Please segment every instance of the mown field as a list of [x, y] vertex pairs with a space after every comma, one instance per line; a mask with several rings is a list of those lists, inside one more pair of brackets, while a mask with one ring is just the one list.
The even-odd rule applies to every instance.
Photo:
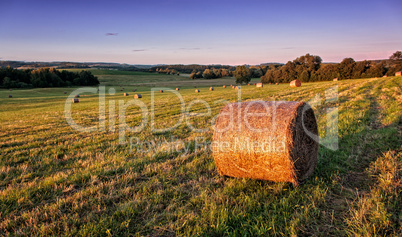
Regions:
[[[91, 132], [77, 132], [66, 122], [64, 110], [67, 96], [77, 88], [54, 88], [23, 90], [0, 90], [0, 235], [42, 235], [61, 236], [84, 235], [119, 236], [123, 235], [144, 236], [259, 236], [321, 235], [340, 236], [396, 236], [402, 234], [402, 145], [402, 79], [394, 77], [310, 83], [305, 83], [299, 88], [291, 88], [286, 84], [260, 87], [242, 86], [242, 101], [263, 100], [314, 101], [320, 136], [326, 137], [327, 108], [338, 108], [339, 149], [333, 150], [320, 146], [318, 164], [313, 176], [297, 187], [284, 183], [222, 177], [217, 172], [210, 149], [202, 145], [212, 141], [212, 122], [226, 102], [238, 101], [238, 92], [230, 88], [215, 87], [215, 91], [208, 91], [208, 84], [197, 85], [201, 92], [194, 94], [194, 88], [183, 86], [180, 93], [186, 105], [187, 119], [174, 129], [166, 132], [152, 132], [151, 125], [158, 129], [174, 126], [180, 120], [181, 110], [179, 96], [167, 91], [154, 94], [155, 122], [149, 120], [142, 131], [125, 133], [126, 144], [119, 144], [119, 131], [123, 116], [118, 106], [133, 99], [133, 88], [143, 95], [142, 101], [150, 114], [152, 94], [150, 86], [118, 82], [122, 79], [111, 74], [109, 79], [101, 80], [105, 87], [105, 123], [99, 123], [99, 95], [95, 93], [82, 93], [78, 104], [72, 104], [72, 118], [81, 126], [98, 126], [98, 130]], [[139, 107], [131, 106], [126, 109], [125, 120], [130, 127], [138, 126], [143, 121]], [[339, 100], [325, 101], [326, 92], [335, 86], [339, 89]], [[203, 103], [190, 103], [195, 100], [203, 100], [211, 107], [210, 114]], [[190, 127], [207, 130], [195, 133]], [[182, 85], [175, 80], [174, 88]], [[131, 93], [129, 97], [124, 97], [123, 92]], [[160, 82], [172, 79], [157, 78]], [[144, 84], [145, 78], [137, 79]]]

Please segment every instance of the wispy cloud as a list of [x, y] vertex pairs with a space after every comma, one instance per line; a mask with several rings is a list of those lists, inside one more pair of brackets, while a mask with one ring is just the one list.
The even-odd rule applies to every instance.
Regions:
[[194, 48], [179, 48], [179, 50], [201, 50], [201, 48], [196, 47]]
[[285, 47], [280, 49], [284, 50], [288, 50], [295, 49], [295, 47]]
[[147, 49], [135, 49], [131, 51], [135, 52], [140, 52], [147, 51]]
[[116, 36], [119, 34], [117, 33], [105, 33], [106, 36]]

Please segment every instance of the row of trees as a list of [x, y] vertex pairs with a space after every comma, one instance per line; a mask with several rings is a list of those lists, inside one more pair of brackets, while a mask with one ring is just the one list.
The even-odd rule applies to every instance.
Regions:
[[165, 69], [159, 68], [161, 69], [157, 68], [159, 69], [156, 69], [156, 72], [160, 74], [168, 74], [175, 75], [179, 75], [181, 74], [174, 69], [167, 68]]
[[190, 75], [190, 79], [204, 78], [205, 79], [213, 79], [225, 77], [229, 77], [233, 76], [233, 71], [226, 69], [217, 69], [214, 68], [210, 69], [205, 69], [203, 72], [194, 70], [193, 71]]
[[0, 86], [7, 88], [17, 88], [48, 87], [54, 87], [77, 86], [92, 86], [100, 84], [98, 78], [94, 76], [91, 72], [87, 71], [75, 72], [66, 71], [66, 70], [61, 71], [51, 68], [44, 68], [33, 70], [32, 69], [20, 70], [14, 69], [10, 67], [0, 69]]
[[307, 54], [287, 63], [283, 66], [275, 65], [270, 65], [263, 76], [261, 78], [261, 82], [265, 83], [288, 82], [297, 79], [304, 82], [313, 81], [322, 81], [331, 80], [335, 78], [343, 79], [360, 78], [381, 77], [385, 75], [393, 75], [398, 71], [402, 71], [402, 54], [400, 50], [391, 55], [390, 60], [374, 61], [370, 61], [368, 60], [357, 62], [352, 58], [345, 58], [341, 63], [333, 64], [322, 64], [322, 59], [318, 56]]
[[180, 73], [184, 73], [188, 74], [193, 72], [195, 71], [196, 72], [200, 71], [201, 72], [205, 71], [205, 69], [226, 69], [232, 71], [233, 71], [237, 68], [233, 66], [223, 65], [200, 65], [194, 64], [188, 65], [184, 65], [178, 64], [180, 65], [162, 65], [155, 67], [150, 68], [148, 71], [151, 72], [157, 72], [161, 70], [167, 70], [165, 69], [174, 70]]

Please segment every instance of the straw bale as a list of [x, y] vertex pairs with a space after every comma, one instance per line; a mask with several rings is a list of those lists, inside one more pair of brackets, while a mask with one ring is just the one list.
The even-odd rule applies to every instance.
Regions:
[[226, 105], [220, 112], [215, 124], [212, 147], [213, 156], [218, 170], [222, 175], [241, 178], [249, 178], [282, 182], [289, 182], [297, 185], [312, 174], [317, 163], [318, 151], [318, 141], [311, 138], [308, 134], [318, 134], [317, 125], [314, 113], [310, 106], [304, 102], [268, 101], [255, 101], [251, 102], [235, 103]]
[[301, 86], [301, 82], [300, 81], [296, 79], [296, 80], [291, 81], [290, 83], [290, 87], [300, 87]]
[[142, 98], [142, 95], [140, 94], [136, 94], [135, 93], [134, 98]]
[[256, 86], [258, 88], [262, 88], [263, 87], [263, 83], [257, 83]]

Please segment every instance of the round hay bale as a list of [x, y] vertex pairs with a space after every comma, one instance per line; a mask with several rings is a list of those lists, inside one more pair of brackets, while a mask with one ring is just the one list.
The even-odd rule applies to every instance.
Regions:
[[7, 96], [10, 98], [12, 98], [12, 95]]
[[158, 92], [162, 93], [165, 91], [161, 90]]
[[134, 98], [139, 99], [137, 98], [142, 98], [142, 95], [140, 94], [136, 94], [135, 93]]
[[73, 98], [72, 101], [74, 103], [79, 103], [79, 99], [77, 98]]
[[226, 88], [226, 85], [223, 85], [223, 88]]
[[263, 83], [257, 83], [256, 86], [258, 88], [262, 88], [263, 87]]
[[67, 94], [67, 91], [64, 91], [64, 94]]
[[198, 93], [201, 91], [198, 89], [196, 89], [195, 92]]
[[119, 90], [122, 91], [123, 91], [123, 89]]
[[209, 89], [210, 91], [214, 91], [214, 87], [210, 87]]
[[212, 147], [213, 156], [219, 172], [223, 175], [242, 178], [249, 178], [282, 182], [289, 182], [297, 185], [312, 174], [317, 163], [318, 151], [318, 141], [311, 138], [308, 134], [318, 135], [317, 125], [314, 113], [310, 106], [304, 102], [268, 101], [256, 101], [252, 102], [234, 103], [226, 105], [220, 112], [215, 123]]
[[78, 94], [74, 96], [76, 97], [74, 98], [79, 98], [81, 96]]
[[333, 81], [338, 81], [338, 78], [334, 78]]
[[235, 89], [237, 90], [242, 88], [240, 86], [236, 86]]
[[133, 92], [136, 92], [137, 90], [138, 89], [133, 89]]
[[300, 81], [296, 79], [296, 80], [291, 81], [290, 83], [290, 87], [300, 87], [301, 86], [301, 82]]
[[275, 85], [279, 85], [279, 83], [275, 83]]
[[176, 91], [179, 91], [180, 89], [181, 88], [176, 88]]
[[124, 93], [124, 96], [129, 96], [129, 94], [128, 93]]

